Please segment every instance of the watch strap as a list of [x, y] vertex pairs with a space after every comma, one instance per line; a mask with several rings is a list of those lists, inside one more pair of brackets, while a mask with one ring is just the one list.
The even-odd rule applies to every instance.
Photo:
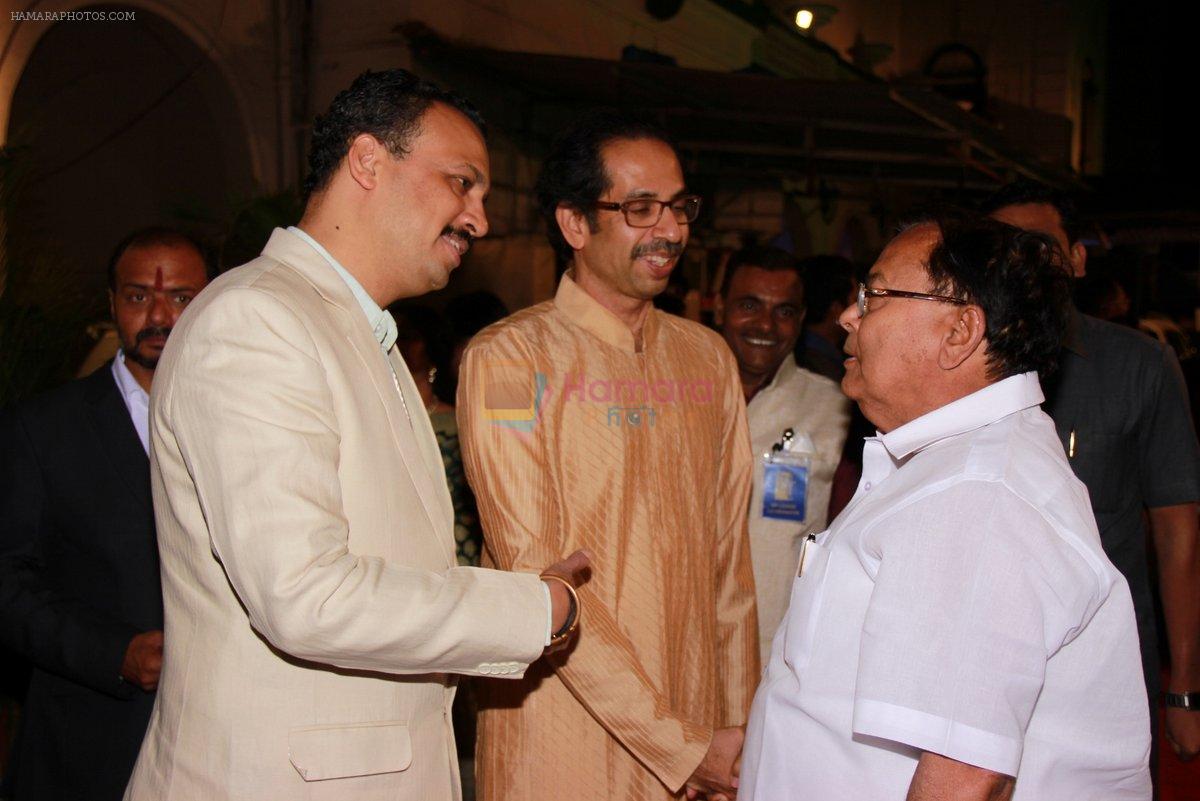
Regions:
[[1173, 693], [1169, 692], [1165, 693], [1165, 698], [1166, 706], [1171, 707], [1184, 709], [1190, 711], [1200, 711], [1200, 692], [1194, 691], [1179, 693]]

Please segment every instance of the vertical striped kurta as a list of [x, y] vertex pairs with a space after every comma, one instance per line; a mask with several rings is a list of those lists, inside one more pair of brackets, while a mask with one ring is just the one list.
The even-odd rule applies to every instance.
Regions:
[[591, 579], [580, 591], [585, 616], [574, 647], [534, 666], [521, 681], [482, 680], [477, 766], [480, 801], [560, 799], [660, 799], [675, 798], [708, 749], [712, 728], [745, 723], [759, 673], [754, 591], [746, 526], [752, 467], [744, 405], [734, 359], [719, 336], [700, 325], [651, 309], [639, 338], [566, 276], [554, 299], [521, 312], [480, 333], [464, 356], [457, 407], [466, 468], [478, 500], [485, 533], [484, 563], [511, 570], [536, 571], [581, 546], [595, 552]]

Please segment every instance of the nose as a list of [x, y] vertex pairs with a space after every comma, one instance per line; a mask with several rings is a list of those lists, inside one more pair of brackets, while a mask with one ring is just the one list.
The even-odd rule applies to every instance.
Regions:
[[752, 333], [763, 334], [770, 334], [774, 332], [777, 327], [775, 315], [763, 304], [746, 322], [747, 330]]
[[838, 324], [848, 332], [852, 332], [856, 330], [862, 318], [858, 315], [857, 303], [846, 307], [839, 316], [838, 320]]
[[153, 294], [151, 303], [148, 314], [148, 322], [153, 325], [158, 326], [164, 326], [172, 324], [171, 316], [170, 303], [167, 294], [155, 291]]
[[469, 196], [467, 206], [459, 220], [458, 225], [470, 233], [473, 238], [483, 238], [488, 232], [489, 226], [483, 202], [481, 197]]
[[676, 220], [674, 212], [668, 207], [663, 207], [660, 217], [653, 230], [653, 236], [656, 238], [662, 238], [672, 242], [679, 242], [683, 240], [685, 227]]

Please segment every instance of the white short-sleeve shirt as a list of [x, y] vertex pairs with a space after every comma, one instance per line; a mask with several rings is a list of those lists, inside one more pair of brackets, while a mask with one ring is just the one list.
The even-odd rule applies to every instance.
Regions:
[[1125, 581], [1103, 554], [1086, 490], [1072, 473], [1050, 420], [1038, 407], [1043, 398], [1035, 373], [1010, 377], [865, 443], [863, 479], [851, 504], [810, 547], [804, 573], [794, 581], [789, 612], [778, 630], [749, 721], [739, 800], [762, 801], [789, 799], [886, 801], [905, 797], [922, 750], [1017, 777], [1014, 799], [1149, 799], [1149, 723], [1133, 607]]

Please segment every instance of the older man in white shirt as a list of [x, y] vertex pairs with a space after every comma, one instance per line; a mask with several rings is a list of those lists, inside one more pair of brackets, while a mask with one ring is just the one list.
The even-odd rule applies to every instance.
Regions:
[[1051, 366], [1067, 316], [1067, 280], [1050, 241], [991, 221], [930, 221], [909, 227], [885, 249], [841, 322], [849, 331], [844, 389], [882, 433], [866, 442], [863, 477], [853, 500], [828, 531], [810, 538], [800, 559], [788, 613], [773, 643], [771, 659], [756, 696], [748, 730], [739, 798], [760, 801], [790, 798], [886, 801], [890, 799], [1150, 799], [1147, 716], [1131, 599], [1124, 580], [1103, 555], [1085, 489], [1073, 476], [1049, 418], [1037, 408], [1043, 399], [1037, 375]]

